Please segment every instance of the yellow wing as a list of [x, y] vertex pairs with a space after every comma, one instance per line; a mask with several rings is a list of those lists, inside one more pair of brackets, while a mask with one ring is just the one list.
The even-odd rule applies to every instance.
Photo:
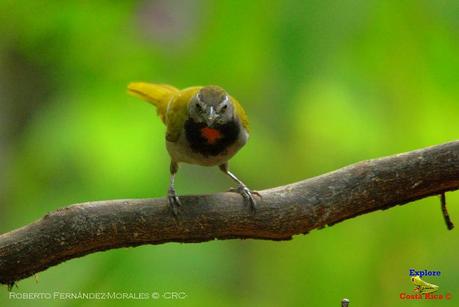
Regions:
[[196, 94], [196, 92], [202, 87], [197, 86], [193, 87], [190, 87], [182, 90], [176, 95], [171, 99], [166, 115], [166, 120], [167, 130], [166, 139], [170, 142], [176, 142], [179, 138], [181, 132], [188, 117], [188, 104], [191, 100], [192, 96]]
[[149, 102], [156, 106], [158, 114], [163, 122], [166, 123], [166, 114], [169, 102], [179, 93], [178, 89], [170, 85], [164, 84], [156, 84], [140, 82], [133, 82], [128, 85], [128, 92], [133, 95]]
[[185, 122], [188, 116], [188, 104], [192, 97], [201, 87], [191, 87], [181, 90], [166, 84], [157, 84], [138, 82], [133, 82], [128, 85], [128, 92], [133, 95], [149, 102], [156, 106], [158, 114], [167, 127], [166, 139], [171, 142], [177, 141], [183, 128]]
[[241, 105], [238, 100], [233, 97], [231, 97], [231, 99], [233, 103], [236, 114], [239, 118], [243, 127], [249, 132], [249, 124], [248, 117], [245, 111]]

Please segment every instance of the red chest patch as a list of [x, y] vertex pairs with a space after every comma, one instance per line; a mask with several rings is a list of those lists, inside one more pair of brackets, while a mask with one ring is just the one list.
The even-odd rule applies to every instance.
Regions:
[[206, 139], [209, 144], [213, 144], [219, 139], [223, 136], [222, 135], [220, 131], [212, 128], [206, 127], [205, 127], [201, 129], [201, 136]]

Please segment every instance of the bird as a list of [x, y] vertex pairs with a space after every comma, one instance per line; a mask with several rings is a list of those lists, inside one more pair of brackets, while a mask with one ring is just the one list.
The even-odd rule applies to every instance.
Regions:
[[128, 86], [128, 93], [144, 100], [154, 105], [161, 120], [166, 126], [166, 132], [165, 139], [166, 147], [171, 159], [170, 166], [170, 178], [167, 196], [170, 207], [174, 216], [177, 217], [181, 203], [174, 186], [176, 176], [180, 163], [185, 163], [206, 166], [218, 166], [220, 170], [228, 176], [237, 184], [237, 187], [229, 191], [238, 192], [249, 205], [254, 212], [256, 204], [254, 195], [261, 196], [258, 192], [250, 190], [244, 183], [229, 170], [229, 160], [246, 144], [249, 137], [249, 123], [247, 115], [240, 103], [226, 92], [222, 87], [215, 85], [188, 87], [180, 90], [171, 85], [142, 82], [130, 82]]

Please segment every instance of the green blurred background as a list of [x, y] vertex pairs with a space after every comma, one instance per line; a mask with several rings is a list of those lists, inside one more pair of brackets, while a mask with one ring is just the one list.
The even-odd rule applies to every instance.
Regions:
[[[131, 81], [167, 82], [178, 87], [209, 84], [220, 84], [241, 101], [250, 116], [252, 131], [248, 145], [232, 160], [232, 168], [251, 188], [260, 189], [281, 185], [327, 172], [357, 161], [407, 151], [457, 139], [459, 130], [459, 1], [445, 1], [323, 1], [0, 1], [0, 232], [8, 232], [65, 205], [92, 200], [164, 196], [167, 191], [169, 160], [164, 144], [164, 128], [151, 105], [126, 95], [126, 84]], [[342, 297], [349, 297], [353, 306], [459, 305], [458, 229], [448, 232], [441, 217], [438, 197], [432, 197], [409, 205], [366, 215], [284, 242], [247, 240], [221, 241], [197, 244], [168, 244], [113, 250], [72, 260], [38, 274], [38, 283], [32, 278], [19, 282], [16, 292], [118, 292], [185, 291], [188, 297], [182, 301], [31, 301], [9, 300], [6, 288], [0, 290], [0, 306], [115, 306], [140, 305], [295, 306], [338, 306]], [[200, 194], [226, 190], [232, 183], [216, 169], [183, 166], [176, 181], [179, 194]], [[439, 285], [441, 293], [451, 292], [454, 299], [448, 302], [401, 301], [398, 294], [412, 291], [408, 268], [441, 270], [441, 279], [425, 279]], [[451, 218], [459, 224], [459, 193], [447, 194]]]

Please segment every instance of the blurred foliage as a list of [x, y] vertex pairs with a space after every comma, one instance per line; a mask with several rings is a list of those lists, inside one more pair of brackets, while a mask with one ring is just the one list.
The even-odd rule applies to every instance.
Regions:
[[[5, 232], [31, 222], [59, 207], [89, 200], [164, 196], [168, 185], [168, 156], [164, 146], [164, 128], [151, 106], [125, 94], [129, 81], [165, 82], [180, 87], [201, 84], [219, 84], [241, 100], [251, 118], [251, 142], [232, 160], [232, 169], [254, 189], [263, 189], [314, 176], [357, 161], [405, 151], [457, 139], [459, 128], [459, 1], [360, 1], [166, 1], [0, 1], [0, 178], [0, 232]], [[221, 241], [199, 244], [167, 244], [109, 251], [72, 260], [39, 274], [38, 284], [33, 277], [19, 283], [17, 291], [31, 292], [184, 291], [189, 296], [181, 302], [155, 301], [156, 305], [279, 306], [336, 306], [342, 297], [349, 297], [353, 306], [399, 306], [431, 304], [401, 301], [398, 294], [413, 290], [408, 277], [408, 268], [441, 270], [440, 291], [453, 293], [453, 301], [443, 303], [450, 306], [457, 303], [459, 272], [457, 261], [457, 231], [447, 232], [441, 216], [438, 198], [433, 197], [406, 206], [363, 216], [286, 242], [244, 241]], [[232, 183], [215, 169], [183, 166], [177, 178], [178, 193], [207, 193], [226, 190]], [[151, 301], [10, 301], [6, 289], [0, 293], [0, 306], [102, 306], [151, 305]], [[459, 221], [459, 193], [447, 194], [452, 220]]]

